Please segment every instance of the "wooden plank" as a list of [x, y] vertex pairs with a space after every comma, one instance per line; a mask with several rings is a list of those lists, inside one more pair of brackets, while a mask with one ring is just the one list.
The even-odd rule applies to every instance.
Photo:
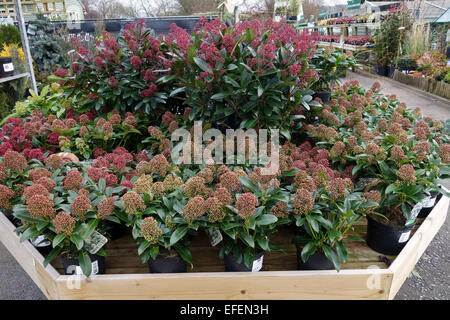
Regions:
[[[148, 269], [146, 264], [142, 264], [141, 259], [137, 253], [138, 246], [133, 239], [130, 233], [128, 233], [120, 239], [110, 242], [106, 247], [107, 256], [106, 261], [106, 270], [107, 274], [116, 273], [146, 273]], [[266, 252], [264, 259], [263, 271], [283, 271], [296, 270], [297, 266], [297, 253], [296, 246], [291, 242], [297, 229], [291, 226], [281, 226], [279, 231], [272, 236], [272, 242], [284, 251], [278, 251]], [[187, 271], [190, 272], [224, 272], [224, 267], [223, 260], [219, 258], [220, 245], [212, 247], [207, 236], [204, 232], [200, 232], [192, 241], [191, 251], [193, 259], [194, 268]], [[349, 254], [348, 263], [341, 266], [344, 269], [366, 268], [372, 265], [387, 266], [380, 262], [380, 255], [368, 247], [364, 242], [345, 240]], [[354, 229], [351, 233], [364, 238], [366, 231], [366, 221], [362, 221], [361, 224], [356, 225]], [[61, 273], [62, 267], [58, 259], [53, 262], [53, 266]]]
[[36, 267], [39, 265], [43, 270], [43, 264], [44, 258], [29, 241], [21, 242], [19, 237], [14, 233], [15, 227], [0, 210], [0, 240], [16, 260], [30, 277], [47, 297], [47, 298], [51, 298], [51, 294], [53, 294], [55, 289], [52, 284], [56, 278], [60, 276], [58, 272], [50, 265], [45, 268], [45, 272], [41, 272], [38, 274]]
[[390, 293], [389, 294], [389, 299], [393, 299], [416, 264], [429, 244], [445, 221], [446, 219], [450, 198], [443, 196], [439, 202], [436, 205], [427, 218], [425, 219], [416, 232], [410, 239], [407, 244], [388, 269], [392, 272], [394, 276]]
[[206, 300], [217, 299], [367, 299], [387, 299], [393, 275], [387, 269], [373, 270], [343, 270], [338, 273], [334, 271], [296, 271], [274, 272], [198, 273], [176, 274], [106, 275], [93, 276], [89, 280], [82, 276], [79, 289], [68, 289], [66, 283], [68, 276], [61, 276], [56, 282], [61, 299], [185, 299], [202, 299]]

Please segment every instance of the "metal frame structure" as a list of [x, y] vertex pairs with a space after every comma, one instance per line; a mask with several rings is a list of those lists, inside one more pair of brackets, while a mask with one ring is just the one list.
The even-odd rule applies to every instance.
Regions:
[[0, 79], [0, 83], [5, 82], [16, 80], [24, 77], [29, 76], [30, 80], [30, 85], [33, 90], [38, 94], [38, 91], [34, 72], [32, 63], [32, 59], [27, 35], [25, 25], [23, 14], [23, 10], [21, 0], [14, 0], [16, 11], [16, 15], [17, 19], [22, 42], [22, 47], [24, 52], [27, 71], [28, 72]]

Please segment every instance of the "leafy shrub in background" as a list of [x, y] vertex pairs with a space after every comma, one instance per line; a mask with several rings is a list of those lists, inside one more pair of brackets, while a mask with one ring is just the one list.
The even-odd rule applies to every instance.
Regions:
[[62, 44], [63, 40], [56, 36], [56, 28], [50, 23], [48, 19], [40, 15], [37, 19], [30, 22], [28, 30], [31, 54], [33, 59], [33, 63], [38, 72], [37, 77], [38, 80], [43, 80], [51, 73], [55, 71], [60, 67], [66, 65], [67, 61], [67, 52], [64, 51]]
[[322, 48], [318, 49], [315, 53], [312, 60], [312, 64], [316, 69], [319, 75], [318, 79], [312, 84], [312, 89], [316, 91], [330, 91], [333, 84], [338, 78], [339, 76], [347, 70], [347, 68], [353, 67], [357, 64], [354, 58], [344, 53], [339, 50], [332, 47], [327, 47], [326, 49]]
[[[379, 29], [377, 29], [374, 35], [375, 45], [374, 49], [377, 63], [381, 65], [391, 65], [396, 57], [399, 55], [399, 50], [405, 46], [406, 38], [399, 35], [411, 29], [411, 20], [408, 11], [403, 9], [400, 9], [387, 16], [385, 20], [381, 24]], [[405, 30], [399, 31], [399, 27], [404, 27]]]
[[17, 44], [21, 45], [21, 38], [19, 30], [13, 25], [0, 25], [0, 51], [4, 45]]
[[209, 22], [204, 19], [197, 24], [197, 30], [191, 37], [182, 29], [173, 25], [169, 34], [164, 41], [169, 51], [173, 52], [174, 57], [171, 67], [176, 88], [170, 95], [176, 95], [184, 91], [183, 103], [192, 109], [188, 120], [201, 120], [226, 127], [239, 128], [274, 128], [281, 129], [281, 133], [288, 137], [289, 127], [301, 117], [294, 115], [296, 110], [309, 107], [312, 91], [308, 90], [310, 83], [315, 79], [315, 74], [309, 64], [313, 53], [314, 42], [312, 36], [306, 33], [299, 34], [290, 26], [284, 22], [276, 23], [269, 19], [264, 25], [256, 21], [244, 21], [236, 24], [232, 27], [227, 27], [222, 21], [217, 19]]
[[127, 111], [135, 112], [142, 111], [155, 117], [162, 114], [164, 110], [163, 105], [167, 97], [161, 88], [155, 84], [157, 77], [168, 72], [166, 63], [166, 58], [160, 50], [160, 42], [145, 28], [145, 22], [127, 24], [124, 31], [117, 40], [107, 32], [103, 32], [103, 39], [97, 42], [97, 46], [90, 51], [83, 46], [76, 38], [72, 39], [74, 51], [71, 58], [71, 69], [66, 85], [68, 86], [67, 95], [72, 96], [84, 102], [84, 108], [99, 110], [103, 108], [116, 109], [123, 113]]
[[102, 39], [91, 52], [77, 41], [73, 39], [74, 51], [70, 71], [61, 70], [58, 75], [65, 78], [67, 96], [74, 96], [86, 110], [92, 108], [108, 111], [114, 108], [124, 112], [142, 112], [153, 115], [150, 120], [157, 124], [163, 113], [168, 110], [183, 115], [185, 106], [191, 110], [188, 119], [191, 124], [194, 119], [225, 127], [268, 128], [278, 128], [285, 137], [290, 138], [288, 128], [303, 116], [295, 114], [312, 103], [312, 91], [308, 89], [316, 75], [310, 64], [314, 44], [313, 37], [305, 33], [299, 34], [284, 22], [276, 23], [268, 20], [264, 26], [257, 21], [246, 21], [229, 28], [219, 19], [208, 22], [205, 17], [196, 25], [197, 31], [191, 34], [173, 24], [167, 37], [157, 39], [149, 34], [143, 21], [128, 25], [117, 40], [105, 32]]

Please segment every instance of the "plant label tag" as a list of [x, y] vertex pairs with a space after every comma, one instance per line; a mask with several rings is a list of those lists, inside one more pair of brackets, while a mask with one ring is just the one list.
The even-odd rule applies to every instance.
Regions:
[[212, 227], [207, 230], [209, 236], [210, 242], [212, 246], [215, 246], [220, 243], [223, 239], [223, 237], [220, 231], [217, 227]]
[[9, 72], [14, 71], [14, 67], [12, 63], [5, 63], [7, 64], [3, 64], [4, 73], [5, 72]]
[[430, 200], [430, 197], [426, 197], [419, 202], [411, 209], [411, 213], [410, 218], [406, 223], [405, 225], [409, 225], [413, 223], [416, 219], [424, 205], [426, 203]]
[[85, 244], [84, 247], [88, 252], [92, 254], [96, 254], [108, 241], [106, 237], [96, 231], [94, 231], [90, 237], [85, 240]]
[[[91, 275], [97, 275], [99, 271], [98, 262], [97, 260], [91, 263]], [[80, 266], [77, 266], [75, 272], [76, 275], [83, 275], [83, 274], [82, 270]]]
[[428, 199], [429, 200], [424, 203], [423, 208], [429, 208], [434, 206], [436, 201], [437, 197], [431, 198], [431, 197]]
[[92, 275], [95, 275], [99, 273], [99, 271], [98, 260], [97, 260], [93, 262], [92, 261], [91, 267], [92, 271]]
[[259, 259], [253, 261], [252, 270], [252, 272], [257, 272], [261, 270], [263, 263], [263, 256], [264, 258], [263, 254]]
[[409, 240], [410, 235], [411, 231], [407, 231], [409, 232], [402, 233], [400, 237], [398, 242], [401, 243], [403, 243]]
[[45, 236], [41, 235], [36, 238], [37, 239], [31, 240], [31, 243], [36, 247], [43, 247], [51, 245], [51, 242], [46, 239]]

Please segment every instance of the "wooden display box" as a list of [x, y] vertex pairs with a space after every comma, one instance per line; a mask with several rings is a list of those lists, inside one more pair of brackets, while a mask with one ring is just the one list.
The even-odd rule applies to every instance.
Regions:
[[[394, 262], [389, 266], [380, 259], [382, 255], [373, 251], [362, 242], [348, 241], [349, 262], [343, 265], [340, 273], [334, 270], [318, 271], [296, 271], [296, 247], [290, 243], [294, 229], [285, 228], [274, 235], [273, 241], [284, 249], [285, 253], [279, 252], [265, 253], [263, 270], [259, 272], [224, 272], [223, 260], [218, 259], [219, 247], [211, 247], [206, 236], [202, 235], [194, 239], [192, 249], [194, 268], [187, 273], [169, 274], [149, 274], [147, 265], [142, 263], [137, 254], [137, 246], [129, 235], [107, 244], [107, 274], [88, 277], [62, 275], [58, 262], [43, 268], [44, 257], [28, 242], [20, 243], [19, 238], [14, 232], [15, 227], [1, 212], [0, 217], [0, 240], [46, 296], [50, 299], [393, 299], [417, 262], [446, 219], [450, 198], [442, 197], [428, 217], [418, 222], [413, 235], [398, 257], [386, 257]], [[355, 235], [364, 236], [366, 225], [363, 223], [355, 227]]]

